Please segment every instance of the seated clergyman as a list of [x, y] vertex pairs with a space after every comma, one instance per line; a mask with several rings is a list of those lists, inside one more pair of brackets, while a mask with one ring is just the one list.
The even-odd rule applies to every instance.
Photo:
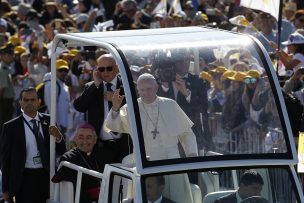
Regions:
[[[95, 129], [92, 125], [88, 123], [84, 123], [77, 128], [76, 133], [74, 139], [76, 147], [72, 149], [67, 152], [61, 157], [60, 162], [66, 161], [88, 169], [100, 172], [103, 172], [104, 167], [106, 163], [111, 163], [111, 154], [105, 149], [94, 147], [97, 140], [97, 137]], [[99, 189], [100, 185], [100, 180], [94, 177], [87, 175], [83, 174], [81, 188], [80, 203], [94, 202], [94, 201], [98, 200]], [[57, 183], [63, 181], [71, 181], [74, 185], [74, 189], [76, 189], [77, 171], [70, 169], [66, 167], [61, 167], [56, 173], [52, 179], [53, 182]]]

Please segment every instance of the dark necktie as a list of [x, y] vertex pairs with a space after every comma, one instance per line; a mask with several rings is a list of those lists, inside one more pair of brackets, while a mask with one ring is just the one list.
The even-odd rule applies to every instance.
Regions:
[[46, 147], [44, 143], [44, 139], [41, 134], [38, 126], [37, 123], [36, 119], [32, 119], [31, 122], [33, 125], [33, 131], [34, 131], [37, 144], [37, 147], [40, 153], [41, 160], [42, 164], [45, 169], [49, 169], [49, 165], [48, 156], [46, 149]]
[[[106, 83], [106, 85], [107, 91], [112, 92], [113, 92], [112, 88], [110, 87], [112, 87], [112, 83]], [[108, 101], [108, 104], [109, 112], [112, 107], [112, 102], [110, 101]], [[119, 133], [111, 131], [111, 132], [116, 135]]]
[[[111, 87], [112, 87], [112, 83], [106, 83], [106, 87], [108, 92], [113, 92], [113, 91]], [[109, 111], [112, 107], [112, 102], [110, 101], [108, 101], [108, 105]]]

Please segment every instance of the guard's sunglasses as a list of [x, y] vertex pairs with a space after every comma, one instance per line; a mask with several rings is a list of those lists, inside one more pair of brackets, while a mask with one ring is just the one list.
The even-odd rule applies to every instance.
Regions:
[[100, 72], [106, 72], [104, 71], [110, 72], [114, 70], [114, 67], [112, 66], [103, 67], [99, 66], [101, 67], [97, 67], [97, 70]]

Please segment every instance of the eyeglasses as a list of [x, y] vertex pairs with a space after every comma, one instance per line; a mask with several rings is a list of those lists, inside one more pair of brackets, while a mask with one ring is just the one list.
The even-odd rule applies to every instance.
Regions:
[[257, 78], [245, 78], [244, 80], [245, 84], [253, 84], [257, 82]]
[[297, 19], [302, 23], [304, 23], [304, 19]]
[[97, 70], [100, 72], [105, 72], [105, 71], [109, 72], [113, 71], [114, 67], [113, 66], [110, 66], [106, 67], [97, 67]]
[[68, 73], [68, 70], [64, 68], [60, 68], [62, 69], [58, 69], [58, 72], [62, 73], [63, 72]]

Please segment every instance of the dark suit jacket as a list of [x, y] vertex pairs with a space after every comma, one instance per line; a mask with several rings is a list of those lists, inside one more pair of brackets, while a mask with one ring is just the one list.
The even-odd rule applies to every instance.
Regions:
[[[1, 156], [2, 172], [2, 181], [3, 191], [8, 191], [12, 195], [16, 195], [16, 193], [19, 189], [21, 185], [23, 176], [23, 172], [26, 160], [26, 144], [24, 124], [23, 115], [21, 115], [9, 121], [4, 124], [0, 142], [1, 144], [0, 152]], [[40, 118], [43, 133], [45, 144], [48, 154], [50, 151], [50, 145], [48, 129], [50, 124], [50, 117], [45, 114], [39, 113], [39, 120]], [[56, 152], [59, 154], [63, 154], [65, 151], [65, 143], [63, 139], [60, 143], [56, 143]]]
[[175, 203], [175, 202], [167, 198], [166, 198], [163, 196], [161, 203]]
[[[102, 82], [98, 88], [95, 85], [93, 80], [85, 85], [85, 88], [83, 92], [79, 97], [75, 99], [73, 104], [74, 104], [75, 109], [80, 112], [87, 113], [87, 121], [95, 127], [97, 135], [98, 134], [99, 134], [104, 122], [104, 96], [103, 98], [104, 88], [103, 84]], [[124, 94], [122, 86], [122, 82], [120, 77], [118, 75], [117, 78], [117, 82], [116, 87], [117, 89], [121, 89], [121, 94]], [[124, 101], [123, 104], [125, 103]]]
[[236, 194], [234, 191], [234, 193], [224, 196], [216, 200], [215, 203], [236, 203], [237, 201]]
[[[182, 93], [178, 92], [177, 96], [176, 101], [194, 123], [200, 123], [200, 121], [199, 114], [202, 113], [207, 116], [208, 99], [207, 101], [207, 92], [206, 83], [197, 76], [196, 75], [188, 74], [188, 76], [185, 80], [186, 88], [190, 90], [191, 91], [191, 95], [190, 104], [186, 99], [186, 98]], [[158, 96], [166, 97], [175, 100], [174, 94], [173, 87], [172, 83], [170, 83], [168, 92], [164, 92], [162, 88], [160, 87], [158, 92]]]
[[[175, 202], [163, 196], [162, 199], [161, 203], [175, 203]], [[134, 202], [133, 199], [129, 202], [132, 203]]]
[[[187, 78], [185, 80], [186, 88], [191, 91], [190, 103], [189, 104], [185, 97], [182, 93], [178, 91], [176, 101], [186, 114], [191, 120], [194, 124], [193, 128], [192, 128], [197, 138], [198, 147], [202, 144], [207, 146], [207, 149], [212, 142], [209, 130], [208, 121], [208, 116], [207, 112], [208, 106], [207, 89], [206, 82], [198, 77], [197, 75], [193, 75], [189, 73]], [[175, 100], [172, 82], [169, 85], [169, 90], [165, 93], [161, 87], [160, 87], [158, 91], [158, 95], [164, 97], [170, 98]], [[200, 114], [204, 115], [203, 116], [203, 124], [201, 121]], [[202, 132], [202, 124], [204, 128], [204, 132]]]

